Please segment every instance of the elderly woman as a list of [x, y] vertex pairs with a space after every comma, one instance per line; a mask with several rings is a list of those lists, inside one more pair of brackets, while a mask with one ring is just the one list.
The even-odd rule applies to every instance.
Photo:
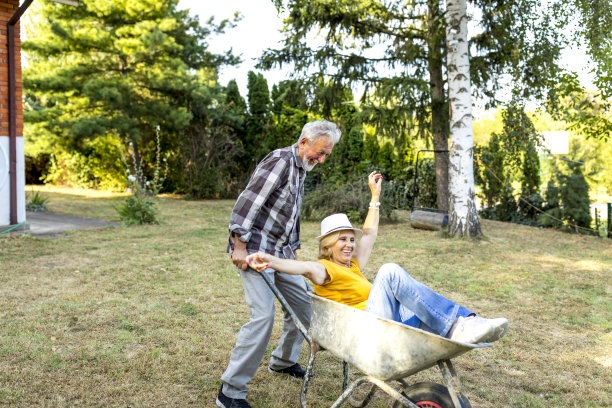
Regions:
[[[423, 329], [459, 342], [469, 343], [492, 342], [497, 340], [505, 334], [509, 323], [505, 318], [486, 319], [444, 297], [418, 281], [397, 264], [385, 264], [379, 269], [373, 284], [368, 281], [361, 272], [367, 263], [377, 237], [382, 175], [373, 171], [368, 177], [369, 185], [372, 195], [368, 213], [362, 231], [353, 227], [345, 214], [335, 214], [325, 218], [321, 223], [321, 235], [317, 238], [319, 242], [319, 261], [313, 262], [282, 259], [263, 253], [253, 253], [245, 259], [251, 267], [261, 272], [269, 267], [285, 273], [304, 276], [313, 282], [315, 293], [320, 296], [411, 326]], [[356, 236], [362, 235], [357, 246]]]

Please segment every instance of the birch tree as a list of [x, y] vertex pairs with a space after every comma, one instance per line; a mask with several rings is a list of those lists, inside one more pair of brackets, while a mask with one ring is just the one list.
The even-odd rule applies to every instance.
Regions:
[[482, 234], [475, 201], [473, 163], [472, 103], [470, 79], [470, 67], [468, 51], [467, 18], [467, 8], [465, 0], [446, 0], [446, 34], [450, 132], [449, 175], [449, 231], [451, 236], [478, 236]]
[[[346, 87], [358, 85], [364, 90], [360, 103], [365, 122], [376, 127], [377, 134], [395, 140], [398, 148], [402, 145], [402, 137], [423, 137], [437, 150], [448, 150], [449, 127], [445, 45], [445, 20], [442, 0], [334, 0], [272, 0], [286, 15], [283, 32], [286, 38], [280, 48], [267, 50], [260, 60], [260, 68], [267, 69], [289, 65], [292, 78], [303, 80], [314, 88], [322, 83], [331, 84], [325, 98], [331, 104], [341, 104], [343, 100], [339, 96]], [[539, 0], [507, 0], [503, 1], [469, 0], [476, 17], [473, 23], [477, 28], [469, 39], [471, 55], [471, 77], [474, 95], [491, 107], [498, 105], [497, 95], [499, 90], [506, 87], [504, 77], [510, 76], [511, 93], [527, 98], [542, 100], [556, 83], [560, 45], [556, 22], [552, 18], [557, 0], [544, 4]], [[445, 154], [435, 154], [438, 209], [448, 210], [449, 197], [447, 188], [448, 164]]]

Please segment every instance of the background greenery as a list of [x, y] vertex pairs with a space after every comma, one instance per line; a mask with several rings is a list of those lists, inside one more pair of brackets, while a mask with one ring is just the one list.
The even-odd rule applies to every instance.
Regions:
[[[277, 50], [268, 50], [259, 61], [262, 68], [294, 63], [295, 78], [269, 86], [262, 73], [248, 72], [247, 95], [241, 95], [235, 80], [224, 86], [216, 81], [219, 71], [240, 61], [229, 51], [218, 55], [208, 50], [209, 40], [239, 24], [239, 19], [202, 23], [178, 7], [178, 2], [86, 0], [77, 9], [53, 3], [36, 3], [31, 11], [37, 24], [28, 29], [28, 40], [22, 46], [28, 61], [23, 73], [27, 180], [120, 192], [134, 183], [140, 192], [158, 173], [161, 156], [168, 170], [158, 191], [185, 194], [190, 198], [235, 198], [258, 162], [271, 150], [294, 143], [304, 123], [322, 117], [338, 123], [344, 135], [325, 166], [319, 166], [307, 177], [305, 215], [315, 217], [334, 211], [354, 211], [355, 218], [366, 213], [366, 203], [355, 198], [354, 182], [365, 171], [382, 171], [389, 188], [385, 216], [392, 217], [391, 209], [406, 209], [412, 203], [424, 207], [446, 209], [444, 154], [424, 153], [420, 168], [416, 169], [417, 151], [428, 148], [447, 149], [448, 122], [444, 80], [444, 17], [437, 1], [400, 9], [396, 3], [374, 1], [363, 7], [351, 2], [276, 1], [291, 17], [285, 20], [285, 43]], [[499, 220], [558, 227], [592, 233], [595, 226], [588, 211], [590, 202], [607, 202], [612, 194], [611, 135], [612, 127], [608, 81], [609, 27], [606, 4], [583, 8], [583, 1], [541, 3], [530, 0], [515, 0], [501, 4], [474, 2], [476, 28], [472, 34], [471, 72], [474, 94], [496, 114], [474, 123], [476, 180], [483, 216]], [[576, 75], [559, 67], [561, 49], [586, 37], [596, 66], [595, 76], [600, 92], [587, 91], [578, 83]], [[542, 158], [538, 131], [566, 129], [573, 131], [569, 156]], [[567, 36], [567, 28], [576, 9], [590, 31], [574, 30], [575, 39]], [[315, 48], [305, 38], [320, 29], [328, 33], [322, 46]], [[365, 87], [357, 103], [351, 89], [356, 84]], [[363, 56], [382, 46], [385, 58]], [[504, 103], [497, 96], [503, 88], [512, 98]], [[339, 205], [326, 198], [330, 190], [336, 192]], [[535, 112], [526, 111], [527, 103], [540, 108]], [[314, 74], [307, 69], [314, 64], [320, 68]], [[539, 165], [547, 163], [545, 179]], [[136, 180], [128, 182], [128, 174], [136, 175]], [[421, 175], [413, 186], [415, 171]]]

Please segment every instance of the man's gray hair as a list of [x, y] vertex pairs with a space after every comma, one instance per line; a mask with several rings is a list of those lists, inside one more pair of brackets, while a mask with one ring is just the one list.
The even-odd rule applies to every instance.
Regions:
[[306, 123], [303, 128], [299, 139], [297, 140], [299, 141], [305, 138], [309, 140], [309, 144], [312, 145], [319, 137], [323, 136], [327, 136], [334, 145], [337, 144], [341, 136], [341, 132], [335, 124], [331, 122], [324, 120], [319, 120]]

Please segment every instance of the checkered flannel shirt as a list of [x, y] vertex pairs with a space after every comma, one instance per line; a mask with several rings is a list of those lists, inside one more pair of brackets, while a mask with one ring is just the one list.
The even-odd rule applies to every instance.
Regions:
[[300, 248], [300, 211], [304, 190], [304, 181], [306, 173], [299, 157], [297, 143], [291, 146], [276, 150], [268, 154], [257, 166], [245, 190], [241, 193], [236, 202], [231, 215], [229, 227], [229, 239], [227, 252], [232, 253], [234, 246], [234, 233], [241, 241], [246, 242], [247, 253], [262, 252], [289, 259], [295, 259], [294, 251]]

